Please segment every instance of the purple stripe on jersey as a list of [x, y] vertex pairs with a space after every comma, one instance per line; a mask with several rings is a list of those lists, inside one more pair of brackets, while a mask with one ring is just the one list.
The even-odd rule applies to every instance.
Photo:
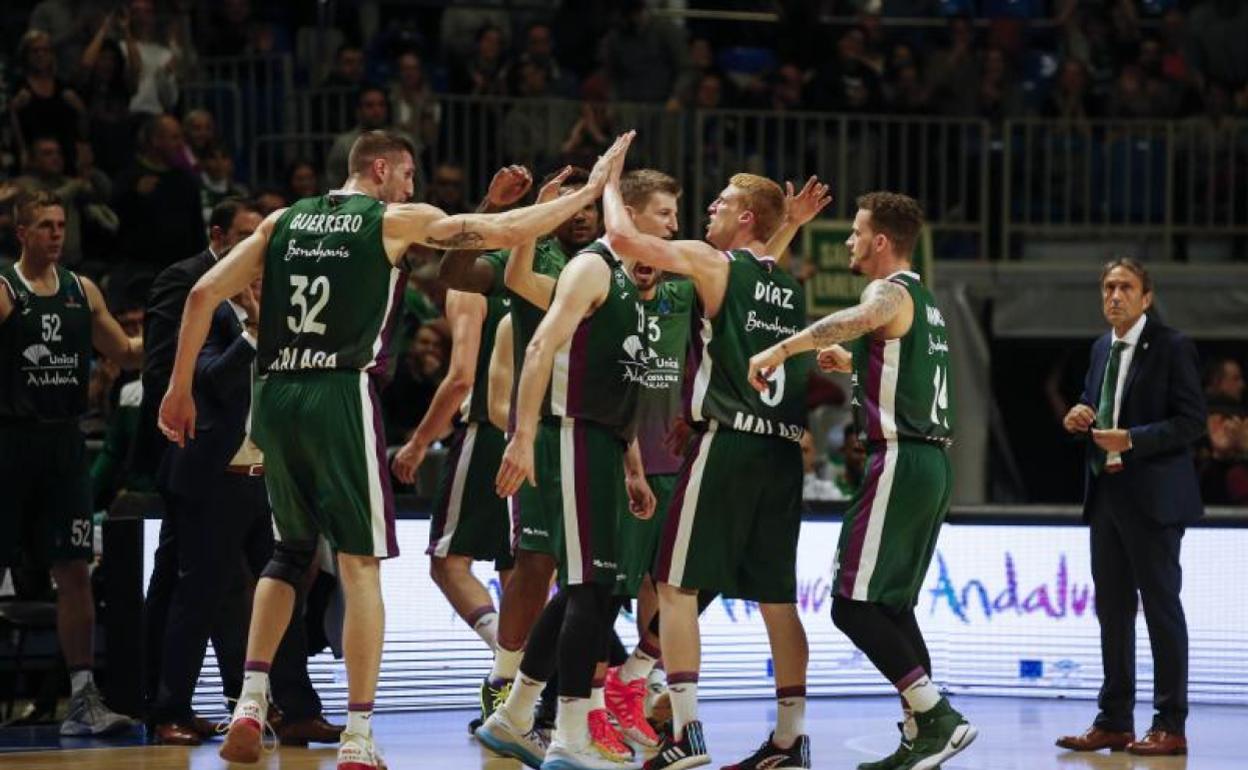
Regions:
[[578, 420], [573, 425], [573, 436], [574, 488], [577, 522], [582, 564], [581, 574], [583, 583], [592, 582], [594, 574], [593, 555], [594, 551], [593, 542], [591, 484], [587, 430]]
[[437, 545], [445, 533], [446, 526], [449, 519], [449, 510], [455, 473], [461, 456], [465, 437], [467, 432], [466, 428], [461, 427], [455, 431], [448, 453], [443, 465], [440, 496], [432, 516], [429, 543], [426, 554], [433, 555]]
[[390, 353], [390, 347], [394, 329], [402, 307], [402, 300], [408, 280], [408, 271], [400, 271], [400, 276], [396, 282], [394, 292], [390, 299], [390, 309], [388, 314], [383, 320], [380, 332], [381, 338], [380, 348], [375, 365], [367, 370], [370, 375], [387, 372]]
[[583, 319], [578, 326], [569, 345], [566, 400], [566, 416], [575, 417], [580, 416], [585, 395], [583, 391], [587, 367], [591, 319]]
[[696, 312], [691, 314], [689, 338], [689, 343], [686, 347], [686, 361], [685, 370], [681, 385], [682, 391], [682, 402], [686, 421], [692, 423], [692, 405], [694, 382], [701, 365], [705, 352], [702, 334], [703, 310], [700, 299], [696, 299]]
[[881, 450], [872, 455], [852, 525], [852, 529], [844, 551], [840, 556], [840, 583], [838, 587], [839, 594], [847, 598], [852, 598], [855, 583], [878, 485], [884, 469], [886, 452]]
[[695, 465], [702, 449], [702, 438], [705, 434], [695, 432], [690, 438], [690, 447], [688, 451], [668, 508], [668, 516], [663, 530], [659, 548], [656, 557], [655, 574], [658, 580], [665, 581], [669, 578], [673, 553], [680, 528], [680, 522], [688, 485]]
[[368, 393], [372, 405], [375, 440], [375, 451], [377, 456], [379, 481], [382, 489], [387, 541], [387, 559], [399, 556], [395, 519], [395, 508], [393, 494], [391, 485], [384, 426], [382, 420], [382, 407], [376, 386], [377, 374], [368, 377]]
[[508, 499], [508, 505], [511, 521], [511, 553], [514, 557], [519, 548], [520, 536], [521, 504], [521, 497], [518, 491], [517, 493]]
[[879, 410], [882, 382], [882, 373], [884, 362], [884, 342], [874, 340], [870, 343], [867, 381], [865, 391], [865, 407], [867, 414], [867, 434], [869, 439], [880, 441], [884, 440]]

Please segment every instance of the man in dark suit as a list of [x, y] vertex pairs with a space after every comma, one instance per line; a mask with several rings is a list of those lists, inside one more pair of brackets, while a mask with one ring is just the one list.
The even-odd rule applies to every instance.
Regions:
[[[1082, 398], [1063, 419], [1067, 432], [1087, 435], [1084, 519], [1090, 522], [1092, 568], [1105, 678], [1098, 699], [1099, 712], [1092, 726], [1081, 735], [1059, 738], [1057, 746], [1077, 751], [1121, 750], [1140, 755], [1186, 754], [1185, 722], [1187, 714], [1188, 636], [1181, 600], [1180, 543], [1186, 527], [1204, 514], [1191, 446], [1205, 433], [1206, 409], [1195, 346], [1186, 337], [1145, 314], [1153, 299], [1151, 279], [1144, 267], [1132, 258], [1118, 258], [1106, 264], [1100, 280], [1104, 314], [1113, 329], [1094, 343]], [[1154, 719], [1143, 739], [1135, 740], [1133, 713], [1135, 701], [1135, 626], [1138, 594], [1142, 599], [1154, 660]]]

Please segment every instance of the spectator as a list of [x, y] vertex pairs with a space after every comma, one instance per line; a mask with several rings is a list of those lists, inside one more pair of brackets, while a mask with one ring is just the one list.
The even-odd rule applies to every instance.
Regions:
[[86, 108], [79, 96], [56, 76], [56, 60], [50, 37], [42, 31], [30, 30], [22, 36], [17, 49], [17, 58], [23, 68], [23, 73], [10, 104], [12, 123], [20, 153], [24, 156], [30, 151], [29, 142], [37, 137], [54, 137], [60, 146], [62, 154], [71, 173], [76, 169], [76, 141], [86, 138], [87, 124]]
[[837, 41], [837, 56], [822, 67], [817, 77], [816, 88], [820, 108], [848, 112], [878, 112], [883, 103], [882, 89], [878, 72], [864, 59], [865, 36], [862, 30], [855, 27], [844, 31]]
[[445, 375], [449, 352], [450, 333], [444, 319], [436, 319], [424, 323], [417, 332], [397, 368], [393, 382], [382, 393], [382, 411], [386, 419], [385, 431], [388, 445], [402, 445], [424, 415], [440, 382]]
[[200, 190], [204, 226], [208, 225], [214, 208], [223, 201], [230, 198], [244, 198], [250, 196], [247, 188], [237, 183], [234, 177], [234, 164], [232, 155], [226, 147], [218, 142], [206, 147], [201, 157]]
[[335, 54], [334, 66], [321, 85], [327, 88], [359, 89], [365, 84], [365, 58], [363, 50], [359, 45], [352, 43], [343, 43], [338, 48]]
[[154, 4], [154, 0], [130, 0], [128, 14], [129, 24], [137, 41], [138, 60], [141, 66], [137, 89], [130, 103], [131, 112], [147, 115], [158, 115], [172, 110], [179, 100], [178, 77], [181, 49], [176, 40], [176, 35], [171, 32], [165, 40], [160, 40]]
[[1067, 59], [1062, 63], [1055, 85], [1046, 98], [1041, 111], [1044, 117], [1076, 121], [1082, 121], [1097, 117], [1099, 113], [1099, 102], [1092, 96], [1087, 69], [1081, 61], [1074, 59]]
[[935, 109], [944, 114], [956, 116], [973, 116], [976, 110], [976, 100], [974, 90], [966, 85], [978, 80], [979, 70], [974, 51], [974, 31], [969, 18], [955, 17], [949, 20], [947, 29], [949, 40], [947, 45], [932, 54], [927, 64], [927, 82], [931, 103]]
[[1113, 88], [1118, 62], [1118, 53], [1111, 26], [1103, 10], [1090, 6], [1080, 5], [1063, 26], [1061, 52], [1064, 57], [1082, 61], [1091, 79], [1093, 95], [1099, 98], [1107, 97]]
[[836, 484], [846, 498], [852, 497], [858, 490], [865, 476], [866, 454], [866, 448], [855, 426], [851, 423], [843, 428], [843, 439], [840, 450], [841, 466], [836, 477]]
[[607, 34], [603, 46], [607, 74], [615, 99], [623, 101], [678, 104], [678, 78], [687, 68], [687, 50], [681, 32], [668, 21], [655, 18], [649, 13], [646, 0], [625, 0], [621, 22]]
[[65, 160], [57, 140], [51, 137], [38, 137], [31, 142], [26, 175], [16, 180], [19, 185], [31, 190], [42, 190], [54, 193], [64, 204], [66, 222], [61, 261], [69, 268], [77, 269], [83, 260], [83, 221], [86, 208], [91, 205], [102, 205], [110, 199], [112, 185], [108, 177], [88, 163], [80, 164], [80, 174], [75, 177], [67, 176]]
[[44, 31], [49, 36], [57, 61], [58, 70], [70, 77], [79, 65], [84, 23], [89, 17], [81, 6], [72, 0], [40, 0], [31, 11], [27, 29]]
[[131, 32], [128, 13], [123, 8], [106, 16], [81, 57], [80, 87], [88, 118], [88, 132], [96, 163], [100, 169], [111, 176], [118, 174], [133, 156], [133, 121], [130, 114], [130, 104], [137, 90], [141, 72], [141, 59], [136, 40]]
[[579, 116], [572, 126], [561, 147], [563, 161], [571, 165], [584, 167], [591, 166], [597, 157], [611, 145], [616, 134], [616, 124], [609, 105], [607, 89], [601, 80], [589, 80], [582, 87], [582, 99]]
[[451, 3], [442, 14], [439, 25], [439, 38], [445, 59], [450, 63], [468, 60], [479, 42], [481, 31], [489, 26], [500, 34], [500, 52], [508, 47], [508, 30], [512, 20], [507, 10], [480, 7], [490, 3], [479, 3], [474, 7], [458, 7], [465, 4]]
[[202, 250], [206, 241], [197, 179], [175, 166], [182, 146], [181, 125], [169, 115], [151, 116], [141, 127], [139, 135], [139, 154], [129, 168], [117, 179], [113, 207], [120, 219], [119, 246], [122, 265], [119, 270], [136, 274], [153, 274], [164, 266]]
[[266, 217], [274, 211], [287, 207], [289, 202], [286, 196], [282, 191], [275, 188], [263, 188], [258, 191], [254, 197], [257, 209], [262, 217]]
[[1187, 23], [1187, 58], [1201, 85], [1212, 81], [1233, 84], [1240, 88], [1248, 79], [1248, 24], [1248, 5], [1240, 0], [1210, 0], [1193, 8]]
[[280, 38], [279, 28], [254, 17], [250, 0], [221, 0], [212, 13], [204, 47], [204, 53], [211, 56], [235, 56], [268, 53], [289, 48], [288, 42]]
[[1154, 89], [1149, 87], [1149, 83], [1140, 67], [1132, 62], [1121, 68], [1111, 92], [1107, 112], [1110, 117], [1119, 118], [1151, 118], [1164, 116], [1165, 105], [1159, 98], [1160, 94]]
[[333, 67], [321, 85], [319, 90], [311, 93], [309, 103], [308, 129], [314, 132], [340, 133], [349, 129], [352, 123], [352, 106], [360, 91], [366, 86], [365, 75], [365, 59], [363, 49], [354, 43], [344, 43], [337, 49]]
[[424, 147], [431, 147], [436, 143], [441, 116], [441, 108], [426, 77], [422, 60], [415, 51], [405, 51], [398, 56], [396, 61], [397, 79], [390, 85], [389, 100], [395, 111], [394, 126], [419, 140]]
[[1248, 422], [1245, 418], [1242, 404], [1223, 396], [1212, 396], [1208, 404], [1209, 408], [1207, 420], [1208, 436], [1207, 446], [1202, 447], [1197, 460], [1200, 477], [1202, 501], [1208, 505], [1248, 505]]
[[514, 71], [513, 93], [523, 98], [512, 106], [503, 119], [501, 132], [503, 149], [508, 160], [531, 168], [544, 167], [549, 163], [558, 148], [552, 144], [554, 110], [550, 104], [541, 100], [548, 96], [547, 70], [533, 63], [522, 62]]
[[890, 110], [895, 113], [905, 115], [925, 115], [930, 113], [927, 97], [927, 90], [922, 81], [917, 66], [913, 63], [906, 63], [893, 71], [888, 86], [888, 98]]
[[448, 214], [467, 213], [471, 208], [466, 201], [466, 176], [462, 165], [452, 161], [443, 161], [434, 169], [432, 181], [425, 201]]
[[1161, 29], [1162, 49], [1162, 69], [1165, 76], [1178, 83], [1190, 84], [1193, 74], [1188, 63], [1185, 49], [1186, 35], [1186, 20], [1182, 11], [1177, 8], [1170, 8], [1163, 16]]
[[[347, 165], [350, 148], [358, 137], [367, 130], [388, 129], [408, 139], [416, 148], [420, 148], [421, 144], [405, 132], [391, 127], [389, 109], [386, 94], [382, 88], [374, 86], [365, 86], [358, 94], [356, 104], [356, 116], [357, 126], [337, 136], [329, 152], [326, 164], [327, 183], [335, 189], [346, 181], [348, 173]], [[420, 167], [417, 163], [416, 173], [417, 179], [416, 191], [423, 189], [423, 184], [420, 184]]]
[[858, 17], [858, 29], [862, 32], [863, 45], [861, 57], [861, 61], [872, 69], [879, 76], [883, 77], [886, 71], [887, 59], [886, 53], [889, 49], [889, 42], [887, 38], [887, 33], [882, 23], [880, 14], [876, 13], [864, 12]]
[[845, 499], [831, 477], [831, 473], [826, 459], [821, 458], [815, 446], [812, 434], [807, 430], [802, 435], [800, 441], [803, 465], [803, 500], [836, 500]]
[[675, 88], [676, 94], [675, 103], [668, 103], [669, 108], [681, 107], [688, 108], [695, 102], [696, 89], [703, 75], [716, 69], [714, 51], [710, 40], [698, 35], [689, 41], [685, 67], [679, 75]]
[[[553, 95], [563, 97], [572, 97], [575, 93], [577, 83], [571, 75], [563, 70], [553, 55], [553, 33], [550, 25], [539, 20], [529, 25], [525, 33], [524, 48], [512, 63], [508, 65], [508, 70], [514, 70], [525, 64], [530, 64], [539, 68], [544, 72], [549, 91]], [[515, 76], [509, 72], [508, 77]]]
[[205, 109], [193, 109], [184, 116], [182, 123], [183, 135], [185, 139], [182, 152], [183, 162], [179, 164], [182, 168], [197, 173], [201, 171], [201, 164], [203, 156], [218, 140], [216, 124], [212, 113]]
[[486, 24], [479, 29], [476, 35], [474, 47], [470, 55], [456, 59], [451, 65], [450, 86], [453, 92], [462, 94], [499, 96], [506, 94], [506, 86], [503, 76], [502, 58], [503, 50], [503, 37], [501, 29], [491, 24]]
[[1021, 92], [1009, 68], [1004, 51], [993, 46], [984, 53], [977, 94], [977, 109], [979, 116], [992, 121], [1000, 121], [1020, 115], [1023, 109]]
[[292, 201], [297, 201], [304, 198], [315, 197], [321, 193], [319, 175], [314, 165], [306, 160], [296, 160], [288, 167], [285, 175], [286, 187], [285, 197]]
[[773, 110], [783, 112], [804, 109], [804, 98], [805, 76], [802, 70], [794, 63], [788, 62], [780, 65], [772, 77], [768, 91], [769, 99], [768, 107]]
[[1244, 400], [1245, 384], [1242, 367], [1236, 359], [1223, 357], [1214, 360], [1206, 367], [1204, 375], [1204, 387], [1206, 394], [1210, 399], [1221, 398], [1237, 404], [1243, 404]]

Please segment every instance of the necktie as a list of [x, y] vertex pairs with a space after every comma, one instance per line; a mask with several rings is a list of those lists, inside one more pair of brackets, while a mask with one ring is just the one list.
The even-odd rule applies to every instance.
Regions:
[[[1113, 342], [1103, 381], [1096, 416], [1096, 427], [1100, 429], [1114, 428], [1114, 415], [1115, 399], [1122, 352], [1128, 346], [1126, 342], [1120, 340]], [[1092, 468], [1094, 474], [1099, 474], [1104, 468], [1106, 456], [1104, 451], [1097, 446], [1093, 461]]]

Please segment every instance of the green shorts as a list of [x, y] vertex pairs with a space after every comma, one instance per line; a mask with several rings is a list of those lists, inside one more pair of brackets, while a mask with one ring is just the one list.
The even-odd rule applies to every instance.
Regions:
[[36, 423], [0, 424], [0, 567], [20, 565], [46, 567], [60, 562], [93, 559], [93, 530], [89, 474], [85, 454], [85, 441], [76, 423]]
[[504, 434], [491, 424], [474, 422], [457, 428], [452, 438], [436, 494], [430, 529], [430, 541], [426, 552], [429, 556], [444, 558], [451, 555], [466, 556], [476, 560], [493, 560], [498, 571], [510, 569], [514, 562], [511, 550], [510, 521], [507, 502], [495, 493], [495, 481], [506, 442]]
[[655, 514], [648, 520], [641, 520], [627, 511], [620, 516], [617, 531], [617, 548], [622, 579], [617, 585], [616, 593], [623, 596], [636, 597], [645, 576], [651, 574], [663, 525], [667, 518], [667, 510], [679, 477], [675, 474], [647, 475], [647, 481], [656, 498]]
[[799, 444], [791, 440], [725, 429], [712, 422], [707, 430], [696, 435], [682, 467], [659, 545], [654, 572], [656, 580], [683, 588], [718, 591], [725, 596], [767, 603], [791, 603], [796, 601], [795, 561], [801, 521], [802, 491], [802, 462]]
[[948, 510], [952, 488], [952, 470], [945, 450], [941, 446], [917, 441], [900, 441], [869, 446], [864, 480], [845, 515], [840, 534], [834, 566], [834, 592], [846, 598], [908, 609], [915, 605], [936, 545], [939, 532]]
[[386, 558], [398, 556], [393, 503], [380, 405], [372, 377], [362, 372], [336, 370], [290, 374], [271, 374], [256, 381], [253, 402], [252, 437], [264, 453], [265, 479], [279, 539], [288, 542], [313, 542], [321, 534], [338, 553]]
[[620, 515], [629, 515], [623, 470], [624, 444], [616, 435], [602, 427], [582, 421], [563, 419], [558, 421], [545, 420], [539, 425], [534, 448], [537, 487], [523, 485], [519, 496], [520, 518], [519, 548], [553, 555], [558, 560], [560, 584], [573, 585], [593, 582], [615, 587], [620, 577], [615, 551], [616, 529]]

